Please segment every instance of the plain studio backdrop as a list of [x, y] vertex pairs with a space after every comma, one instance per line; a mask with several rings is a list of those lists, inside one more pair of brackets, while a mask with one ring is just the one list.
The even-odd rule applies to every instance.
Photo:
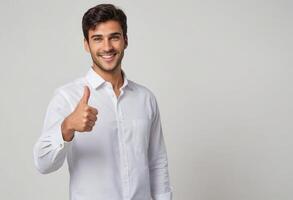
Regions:
[[[293, 92], [292, 88], [293, 78], [293, 5], [292, 1], [266, 1], [256, 0], [240, 1], [218, 0], [196, 1], [189, 0], [173, 1], [129, 1], [106, 2], [116, 4], [124, 10], [128, 17], [128, 28], [129, 43], [122, 66], [129, 78], [150, 88], [156, 95], [160, 108], [169, 161], [170, 176], [175, 200], [293, 200]], [[0, 78], [1, 100], [0, 191], [0, 199], [11, 200], [37, 200], [68, 199], [68, 172], [66, 162], [58, 172], [47, 175], [40, 175], [34, 167], [32, 152], [34, 144], [40, 135], [47, 106], [56, 88], [86, 73], [91, 64], [91, 58], [83, 49], [83, 37], [81, 27], [81, 19], [85, 11], [96, 4], [105, 2], [95, 1], [66, 1], [10, 0], [0, 2], [0, 22], [1, 26], [0, 39], [1, 67]]]

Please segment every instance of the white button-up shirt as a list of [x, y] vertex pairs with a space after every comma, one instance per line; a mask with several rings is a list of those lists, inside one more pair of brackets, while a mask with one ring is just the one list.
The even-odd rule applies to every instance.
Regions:
[[[120, 90], [120, 94], [117, 98], [111, 84], [103, 79], [91, 68], [85, 77], [76, 80], [56, 90], [55, 94], [48, 107], [42, 133], [34, 148], [34, 159], [36, 167], [41, 173], [49, 173], [57, 170], [62, 166], [66, 157], [68, 163], [70, 176], [70, 200], [151, 200], [172, 200], [172, 193], [169, 180], [167, 156], [162, 131], [158, 106], [154, 95], [146, 88], [126, 78], [124, 73], [124, 83]], [[98, 110], [98, 118], [92, 131], [83, 133], [75, 132], [74, 139], [70, 142], [63, 141], [61, 130], [61, 123], [75, 108], [82, 97], [85, 85], [89, 86], [91, 94], [88, 104]]]

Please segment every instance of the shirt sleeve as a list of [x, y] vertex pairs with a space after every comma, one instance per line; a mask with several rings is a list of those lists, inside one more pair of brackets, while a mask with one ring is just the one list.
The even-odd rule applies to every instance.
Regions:
[[56, 91], [54, 96], [48, 106], [46, 114], [43, 128], [42, 133], [36, 143], [34, 147], [33, 153], [34, 157], [34, 162], [36, 167], [40, 173], [45, 174], [58, 170], [63, 164], [67, 154], [71, 146], [71, 142], [64, 141], [62, 136], [61, 129], [61, 125], [65, 117], [69, 115], [70, 111], [70, 107], [69, 103], [64, 96], [60, 91]]
[[157, 103], [155, 97], [153, 97], [154, 116], [151, 129], [148, 154], [149, 162], [150, 181], [151, 185], [151, 194], [153, 200], [172, 200], [172, 189], [170, 185], [168, 167], [168, 162], [166, 149], [163, 136], [160, 115]]

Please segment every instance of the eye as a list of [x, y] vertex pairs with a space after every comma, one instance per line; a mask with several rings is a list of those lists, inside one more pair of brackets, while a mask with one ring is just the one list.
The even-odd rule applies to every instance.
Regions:
[[102, 38], [98, 37], [93, 38], [93, 40], [97, 42], [103, 41], [102, 40]]
[[116, 41], [118, 41], [120, 38], [120, 36], [113, 36], [112, 35], [111, 40]]

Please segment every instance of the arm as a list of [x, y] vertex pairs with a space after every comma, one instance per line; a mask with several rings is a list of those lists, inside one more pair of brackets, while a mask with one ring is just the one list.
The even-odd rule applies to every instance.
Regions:
[[152, 123], [148, 155], [149, 159], [150, 182], [151, 184], [151, 192], [153, 200], [172, 200], [172, 190], [170, 185], [168, 169], [168, 163], [167, 156], [161, 124], [160, 115], [157, 103], [154, 97], [153, 103], [154, 109], [154, 118]]
[[74, 136], [74, 131], [85, 132], [91, 131], [97, 119], [98, 110], [88, 105], [88, 101], [90, 96], [90, 92], [89, 87], [85, 86], [83, 95], [79, 102], [76, 106], [73, 112], [71, 112], [70, 104], [66, 99], [59, 90], [56, 94], [50, 103], [47, 110], [44, 126], [42, 134], [36, 144], [34, 148], [34, 159], [36, 167], [41, 173], [49, 173], [58, 170], [63, 164], [68, 151], [71, 147], [71, 142]]
[[62, 123], [65, 118], [71, 111], [69, 103], [65, 98], [60, 92], [56, 92], [47, 109], [42, 133], [40, 137], [36, 143], [34, 147], [34, 159], [35, 165], [39, 172], [44, 174], [52, 172], [58, 170], [63, 164], [67, 153], [70, 148], [71, 144], [72, 143], [64, 141], [62, 134], [61, 127]]

